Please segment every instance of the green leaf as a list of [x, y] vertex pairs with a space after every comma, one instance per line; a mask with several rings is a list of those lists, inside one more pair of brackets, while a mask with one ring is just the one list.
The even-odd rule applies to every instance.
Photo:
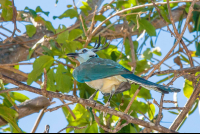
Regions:
[[192, 81], [190, 81], [186, 79], [185, 78], [185, 82], [183, 88], [183, 92], [185, 96], [185, 97], [190, 98], [190, 97], [192, 93], [194, 88], [193, 89]]
[[151, 51], [150, 48], [148, 48], [144, 51], [143, 55], [145, 59], [150, 60], [152, 60], [150, 59], [154, 56], [153, 55]]
[[22, 133], [22, 132], [17, 123], [16, 120], [18, 116], [18, 113], [14, 110], [5, 106], [0, 105], [0, 116], [6, 120], [8, 122], [20, 133]]
[[88, 11], [93, 9], [87, 4], [89, 3], [82, 1], [83, 6], [80, 7], [80, 8], [87, 17], [88, 15]]
[[196, 47], [196, 53], [194, 53], [198, 56], [200, 56], [200, 43], [198, 43]]
[[69, 41], [71, 42], [66, 41], [68, 42], [63, 44], [63, 48], [65, 49], [65, 53], [68, 53], [75, 52], [75, 50], [77, 50], [78, 48], [78, 50], [82, 48], [82, 44], [78, 41]]
[[[50, 46], [51, 44], [50, 50], [54, 57], [55, 56], [59, 56], [59, 57], [63, 55], [63, 52], [60, 47], [59, 49], [56, 45], [54, 40], [50, 40]], [[61, 39], [59, 40], [60, 42], [61, 40]], [[64, 41], [64, 37], [63, 39]], [[57, 41], [58, 42], [58, 38]], [[64, 42], [64, 43], [65, 43], [66, 42]]]
[[[130, 110], [131, 109], [133, 109], [133, 112], [138, 112], [139, 111], [140, 111], [145, 114], [146, 113], [148, 112], [149, 108], [148, 104], [144, 103], [145, 102], [140, 102], [135, 100], [131, 106]], [[134, 113], [133, 114], [136, 118], [136, 116], [134, 114]], [[131, 115], [132, 115], [132, 114], [131, 114]]]
[[160, 12], [166, 22], [171, 23], [169, 19], [168, 18], [168, 12], [164, 11], [166, 10], [161, 9]]
[[45, 14], [47, 17], [49, 14], [49, 12], [44, 12], [39, 5], [38, 7], [37, 5], [36, 11], [35, 9], [36, 13], [41, 12]]
[[93, 124], [87, 127], [86, 131], [84, 132], [87, 133], [98, 133], [98, 129], [97, 124], [96, 122], [93, 122]]
[[[75, 114], [76, 118], [76, 119], [73, 118], [69, 111], [66, 107], [62, 107], [63, 112], [66, 117], [68, 124], [68, 126], [75, 126], [80, 127], [84, 126], [89, 125], [91, 121], [90, 114], [87, 109], [86, 109], [80, 104], [76, 104], [76, 107], [71, 111]], [[73, 128], [68, 128], [70, 129], [66, 129], [66, 133], [68, 133], [74, 130]], [[79, 131], [82, 131], [82, 133], [85, 132], [86, 129], [82, 129]], [[74, 131], [77, 132], [77, 131], [78, 130]]]
[[[101, 21], [101, 22], [105, 20], [107, 18], [105, 16], [101, 15], [95, 15], [95, 19], [94, 17], [95, 21]], [[111, 23], [112, 22], [108, 21], [104, 24], [108, 25], [111, 24]]]
[[[145, 100], [152, 99], [152, 97], [150, 91], [142, 87], [140, 91], [137, 96], [137, 97], [145, 99]], [[131, 98], [139, 87], [139, 85], [133, 84], [131, 86], [131, 90], [129, 91], [130, 90], [123, 92], [124, 96], [125, 94], [130, 95]]]
[[27, 7], [26, 6], [24, 10], [29, 10], [29, 12], [33, 17], [33, 18], [37, 17], [37, 13], [33, 10]]
[[150, 44], [152, 48], [156, 47], [153, 45], [153, 41], [151, 37]]
[[186, 62], [186, 63], [190, 64], [189, 60], [187, 58], [181, 54], [180, 53], [181, 59], [182, 60]]
[[148, 63], [146, 59], [142, 59], [144, 60], [137, 61], [136, 65], [137, 65], [135, 70], [135, 74], [138, 74], [151, 67], [150, 66]]
[[3, 19], [3, 20], [7, 21], [11, 21], [13, 17], [13, 12], [12, 5], [11, 1], [7, 0], [3, 0], [2, 2], [1, 0], [1, 10], [2, 8], [1, 16]]
[[148, 21], [145, 19], [140, 19], [138, 20], [139, 24], [140, 28], [139, 26], [139, 31], [146, 30], [146, 31], [149, 35], [150, 36], [156, 36], [156, 30], [154, 26]]
[[154, 117], [155, 113], [155, 106], [153, 104], [149, 104], [148, 115], [148, 116], [151, 121]]
[[11, 92], [9, 93], [12, 99], [13, 98], [15, 100], [20, 101], [18, 102], [23, 102], [27, 100], [29, 100], [29, 98], [23, 94], [16, 92]]
[[[60, 25], [56, 31], [56, 34], [59, 33], [61, 34], [58, 34], [57, 39], [56, 39], [58, 43], [66, 43], [66, 40], [68, 40], [69, 34], [69, 32], [67, 31], [65, 26], [63, 25], [62, 24], [62, 29]], [[62, 33], [60, 33], [61, 31]], [[63, 31], [64, 31], [65, 32], [63, 32]]]
[[71, 41], [72, 41], [82, 35], [83, 31], [79, 29], [72, 29], [74, 30], [70, 31], [68, 40]]
[[65, 69], [64, 65], [60, 64], [59, 63], [57, 70], [56, 75], [55, 73], [55, 78], [57, 89], [57, 90], [62, 92], [63, 93], [69, 92], [71, 90], [73, 82], [72, 81], [72, 77], [70, 73], [67, 69]]
[[[78, 88], [80, 90], [79, 94], [81, 98], [83, 98], [88, 99], [95, 91], [95, 89], [93, 89], [86, 84], [85, 83], [81, 83], [77, 82]], [[95, 100], [97, 100], [99, 92], [98, 92], [94, 99]]]
[[167, 112], [177, 115], [180, 114], [172, 111], [169, 111]]
[[59, 18], [60, 19], [68, 17], [70, 17], [70, 19], [75, 18], [73, 17], [78, 17], [78, 15], [77, 10], [73, 9], [69, 9], [65, 11], [62, 15], [58, 16], [53, 16], [53, 19]]
[[42, 56], [41, 56], [35, 60], [35, 62], [33, 64], [33, 68], [32, 72], [28, 74], [28, 78], [27, 83], [29, 86], [34, 80], [35, 82], [38, 78], [38, 77], [42, 75], [44, 67], [47, 71], [49, 68], [50, 68], [54, 61], [54, 58], [50, 56], [44, 55]]
[[72, 5], [67, 5], [68, 8], [72, 7]]
[[47, 79], [48, 77], [47, 82], [47, 90], [50, 91], [56, 91], [55, 78], [55, 76], [54, 69], [50, 69], [47, 74]]
[[157, 47], [153, 49], [153, 53], [159, 56], [161, 56], [162, 55], [159, 47]]
[[48, 30], [53, 31], [51, 32], [55, 33], [55, 30], [51, 22], [49, 21], [45, 21], [45, 26], [46, 26]]
[[32, 37], [36, 32], [36, 27], [32, 25], [26, 25], [26, 32], [29, 37]]
[[157, 84], [159, 84], [167, 80], [169, 80], [169, 79], [174, 77], [174, 74], [170, 75], [166, 77], [165, 78], [160, 80], [160, 81], [157, 82]]
[[[131, 52], [130, 47], [130, 43], [128, 39], [126, 38], [124, 45], [125, 47], [125, 53], [126, 55], [130, 55]], [[134, 49], [136, 58], [137, 56], [137, 54], [136, 54], [138, 46], [138, 42], [137, 41], [133, 41]]]

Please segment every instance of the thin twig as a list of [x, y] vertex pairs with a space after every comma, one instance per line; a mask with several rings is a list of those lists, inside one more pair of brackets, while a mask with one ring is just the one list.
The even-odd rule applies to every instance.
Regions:
[[69, 106], [67, 106], [71, 104], [72, 103], [68, 103], [68, 105], [67, 105], [63, 99], [60, 99], [60, 100], [65, 106], [68, 110], [74, 119], [76, 120], [76, 116], [75, 115]]
[[[92, 35], [93, 37], [95, 35], [97, 31], [101, 28], [102, 25], [112, 18], [125, 12], [133, 10], [140, 8], [152, 6], [154, 5], [152, 3], [148, 3], [150, 4], [147, 4], [136, 6], [129, 8], [124, 9], [115, 13], [111, 15], [103, 21], [93, 30]], [[184, 0], [182, 1], [170, 1], [170, 3], [175, 3], [186, 2], [190, 2], [193, 0]], [[168, 3], [166, 2], [158, 2], [154, 4], [158, 5], [164, 5]]]
[[186, 68], [175, 70], [166, 70], [153, 73], [152, 76], [154, 75], [167, 74], [173, 73], [180, 74], [185, 72], [186, 73], [195, 73], [199, 71], [200, 71], [200, 66], [197, 66], [192, 68], [190, 67], [191, 68]]
[[177, 101], [165, 100], [164, 99], [163, 103], [177, 103]]
[[[180, 36], [176, 28], [172, 15], [171, 8], [169, 2], [169, 0], [167, 0], [167, 2], [168, 10], [170, 18], [174, 31], [176, 35], [177, 36], [174, 36], [177, 40], [179, 36]], [[182, 39], [182, 36], [180, 41], [187, 54], [187, 55], [189, 58], [190, 63], [191, 67], [194, 67], [193, 60], [189, 51], [187, 47]], [[189, 24], [185, 23], [188, 24], [184, 26], [186, 26]]]
[[75, 0], [73, 0], [73, 5], [75, 10], [77, 10], [76, 3], [75, 5]]
[[[163, 110], [174, 110], [172, 109], [182, 110], [185, 108], [183, 107], [162, 107]], [[159, 105], [157, 101], [154, 99], [153, 102], [155, 104], [159, 107], [161, 107], [161, 105]], [[168, 100], [168, 102], [169, 102], [169, 101]], [[172, 102], [172, 101], [171, 100], [171, 102]]]
[[[12, 101], [9, 93], [7, 91], [7, 98], [11, 104], [12, 104], [16, 111], [19, 111], [19, 109], [15, 103], [15, 102]], [[5, 89], [4, 88], [4, 90], [5, 90]]]
[[88, 34], [85, 45], [84, 44], [84, 48], [86, 48], [91, 40], [93, 36], [92, 34], [92, 30], [95, 22], [94, 19], [96, 11], [96, 7], [97, 7], [96, 5], [95, 10], [93, 13], [93, 17], [91, 25], [89, 29]]
[[37, 129], [40, 122], [45, 112], [43, 112], [47, 109], [46, 108], [42, 109], [42, 110], [39, 115], [34, 125], [32, 131], [31, 129], [31, 133], [35, 133], [36, 129]]
[[42, 133], [49, 133], [50, 127], [51, 126], [47, 125], [45, 127], [45, 131]]
[[47, 85], [47, 73], [46, 75], [47, 72], [45, 68], [43, 69], [44, 71], [44, 82], [42, 90], [43, 94], [43, 96], [45, 96], [46, 98], [47, 94], [47, 89], [46, 91]]
[[[136, 91], [131, 99], [131, 100], [125, 110], [124, 113], [128, 113], [129, 110], [131, 106], [135, 99], [142, 87], [140, 86]], [[122, 124], [122, 119], [120, 119], [120, 120], [116, 126], [116, 130], [119, 126], [120, 128], [121, 122]]]
[[139, 110], [140, 113], [150, 122], [152, 121], [143, 113]]
[[12, 63], [10, 64], [0, 64], [0, 66], [9, 66], [22, 65], [32, 65], [34, 63]]
[[77, 97], [76, 93], [77, 87], [76, 89], [77, 83], [77, 81], [75, 80], [72, 82], [74, 83], [73, 94], [73, 95]]
[[88, 29], [87, 34], [91, 34], [92, 31], [95, 24], [95, 19], [94, 21], [95, 17], [97, 8], [97, 4], [95, 7], [94, 13], [93, 11], [93, 16], [90, 28]]
[[44, 111], [45, 113], [48, 112], [52, 112], [59, 109], [60, 108], [65, 107], [63, 106], [67, 106], [75, 103], [72, 102], [71, 103], [67, 103], [56, 107], [47, 109]]
[[85, 36], [88, 36], [86, 31], [85, 28], [82, 18], [82, 15], [80, 13], [79, 17], [81, 21], [84, 32]]
[[159, 110], [158, 116], [156, 121], [155, 124], [158, 125], [159, 125], [162, 118], [162, 114], [163, 104], [164, 94], [162, 93], [160, 101]]
[[17, 12], [16, 8], [14, 4], [14, 0], [12, 0], [13, 16], [12, 21], [14, 24], [14, 28], [13, 32], [11, 36], [11, 40], [10, 41], [12, 40], [15, 34], [16, 29], [19, 33], [20, 31], [21, 30], [17, 29], [16, 22]]
[[88, 127], [86, 126], [88, 125], [81, 127], [72, 126], [68, 126], [64, 128], [57, 132], [57, 133], [61, 133], [63, 131], [68, 128], [81, 129]]
[[115, 133], [121, 130], [121, 129], [129, 124], [128, 122], [125, 123], [119, 127], [114, 129], [114, 130], [108, 128], [104, 125], [101, 125], [98, 117], [97, 117], [95, 112], [93, 108], [92, 111], [96, 122], [97, 122], [99, 126], [100, 127], [106, 131], [110, 133]]

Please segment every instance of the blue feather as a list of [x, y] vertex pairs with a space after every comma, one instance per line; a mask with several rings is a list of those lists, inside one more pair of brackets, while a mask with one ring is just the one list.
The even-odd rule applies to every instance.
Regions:
[[124, 75], [120, 75], [127, 79], [139, 85], [141, 85], [141, 86], [146, 88], [150, 90], [153, 89], [159, 92], [165, 93], [174, 92], [180, 92], [180, 89], [175, 88], [161, 85], [151, 82], [140, 77], [133, 74], [122, 74]]
[[120, 75], [125, 78], [137, 84], [150, 90], [152, 89], [163, 93], [175, 92], [179, 92], [181, 90], [176, 88], [161, 85], [148, 81], [144, 79], [133, 74], [128, 70], [116, 62], [109, 59], [93, 58], [92, 58], [87, 61], [83, 63], [74, 70], [73, 75], [75, 79], [79, 82], [83, 83], [85, 82], [89, 82], [94, 80], [101, 79], [118, 75]]

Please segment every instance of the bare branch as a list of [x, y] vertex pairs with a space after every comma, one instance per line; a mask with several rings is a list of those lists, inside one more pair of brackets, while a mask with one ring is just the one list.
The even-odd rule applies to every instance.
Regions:
[[[75, 104], [73, 103], [67, 103], [63, 105], [62, 105], [52, 108], [47, 109], [43, 112], [51, 112], [57, 110], [58, 110], [58, 109], [71, 104]], [[76, 119], [76, 118], [75, 117], [75, 119]]]
[[81, 127], [72, 126], [68, 126], [64, 128], [57, 132], [57, 133], [61, 133], [63, 131], [68, 128], [81, 129], [88, 127], [86, 126], [88, 125]]
[[191, 96], [184, 107], [184, 110], [182, 111], [181, 112], [174, 121], [170, 127], [171, 130], [176, 130], [184, 119], [186, 115], [187, 115], [189, 111], [192, 107], [198, 97], [200, 90], [200, 83], [199, 81], [195, 88]]
[[152, 75], [166, 74], [174, 73], [178, 74], [185, 73], [183, 72], [188, 73], [195, 73], [199, 71], [200, 71], [200, 66], [196, 66], [196, 67], [185, 68], [176, 70], [166, 70], [153, 73]]
[[36, 121], [32, 130], [31, 129], [31, 133], [35, 133], [36, 129], [37, 129], [40, 122], [45, 112], [43, 112], [47, 109], [46, 108], [42, 109], [42, 110], [39, 115]]

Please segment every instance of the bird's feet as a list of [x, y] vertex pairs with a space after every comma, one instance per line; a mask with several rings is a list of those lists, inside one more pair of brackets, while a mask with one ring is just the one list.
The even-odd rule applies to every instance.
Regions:
[[[103, 106], [109, 107], [110, 106], [110, 102], [105, 102], [107, 103]], [[103, 117], [106, 117], [107, 115], [107, 113], [105, 112], [103, 112]], [[101, 111], [100, 114], [102, 113]]]
[[110, 106], [110, 102], [105, 102], [107, 103], [103, 106], [109, 107]]
[[[93, 102], [94, 103], [95, 103], [97, 102], [92, 99], [94, 98], [88, 98], [90, 99], [86, 99]], [[85, 108], [89, 110], [91, 108], [89, 106], [85, 106]]]

